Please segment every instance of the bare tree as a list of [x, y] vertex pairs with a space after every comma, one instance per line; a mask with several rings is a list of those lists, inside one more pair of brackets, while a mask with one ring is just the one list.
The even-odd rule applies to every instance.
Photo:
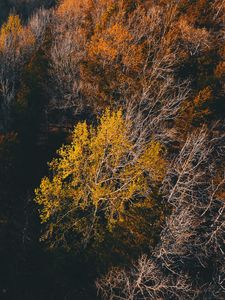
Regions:
[[225, 295], [224, 282], [224, 248], [225, 226], [224, 201], [218, 197], [218, 191], [224, 187], [225, 181], [223, 176], [215, 185], [216, 166], [223, 161], [222, 153], [224, 142], [224, 137], [210, 136], [204, 127], [188, 137], [180, 152], [171, 165], [163, 187], [165, 198], [172, 206], [172, 212], [168, 218], [161, 233], [161, 241], [149, 259], [143, 255], [139, 260], [134, 270], [134, 266], [128, 270], [114, 269], [101, 279], [97, 281], [97, 287], [105, 299], [223, 299]]
[[29, 21], [29, 25], [28, 25], [31, 31], [35, 37], [36, 42], [36, 46], [40, 46], [43, 42], [45, 35], [47, 27], [49, 24], [51, 20], [51, 11], [43, 8], [38, 9], [40, 10], [35, 11], [35, 12], [31, 17]]
[[[179, 276], [169, 275], [166, 274], [156, 261], [149, 259], [146, 255], [142, 255], [137, 262], [133, 264], [132, 268], [128, 270], [122, 270], [115, 268], [110, 271], [103, 279], [98, 280], [96, 284], [98, 291], [102, 294], [104, 298], [112, 300], [117, 299], [129, 300], [166, 299], [193, 299], [193, 291], [188, 276], [184, 274], [179, 274]], [[166, 294], [169, 298], [164, 298]]]
[[21, 69], [21, 65], [23, 64], [23, 56], [19, 53], [17, 51], [13, 45], [13, 39], [9, 36], [5, 42], [3, 51], [1, 51], [0, 56], [0, 102], [2, 125], [2, 131], [8, 128], [10, 124], [11, 118], [10, 113], [12, 104], [14, 100], [15, 96], [15, 92], [16, 84], [18, 77], [18, 75]]
[[126, 97], [126, 113], [127, 119], [131, 119], [136, 120], [132, 123], [136, 126], [132, 130], [135, 139], [145, 141], [152, 135], [161, 141], [166, 143], [175, 138], [174, 134], [168, 129], [168, 122], [173, 120], [179, 111], [181, 104], [187, 99], [189, 92], [189, 81], [181, 82], [177, 81], [174, 76], [174, 72], [179, 62], [179, 53], [180, 47], [176, 40], [178, 35], [175, 30], [178, 11], [178, 7], [176, 3], [169, 3], [166, 7], [162, 7], [155, 5], [151, 6], [146, 13], [143, 9], [137, 9], [134, 14], [130, 17], [128, 26], [129, 30], [134, 36], [135, 43], [139, 43], [141, 39], [146, 39], [148, 53], [144, 62], [141, 74], [142, 78], [141, 83], [141, 89], [135, 94], [133, 92], [131, 97]]
[[[82, 98], [80, 92], [80, 86], [79, 65], [81, 58], [82, 60], [83, 55], [82, 51], [83, 49], [79, 52], [79, 45], [72, 34], [69, 33], [64, 36], [60, 35], [55, 41], [52, 48], [51, 53], [51, 74], [53, 82], [55, 87], [54, 91], [53, 98], [50, 104], [50, 108], [54, 109], [63, 110], [70, 109], [78, 112], [83, 108]], [[79, 31], [75, 32], [77, 39], [83, 39], [80, 35]]]

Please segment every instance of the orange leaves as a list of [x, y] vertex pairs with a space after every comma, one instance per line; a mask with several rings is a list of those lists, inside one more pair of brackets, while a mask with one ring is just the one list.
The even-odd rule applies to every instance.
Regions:
[[[110, 4], [109, 2], [108, 5], [108, 6], [105, 11], [102, 15], [100, 21], [102, 23], [98, 23], [96, 26], [96, 29], [104, 28], [109, 20], [110, 20], [110, 18], [116, 9], [116, 7], [117, 7], [115, 3]], [[102, 1], [103, 3], [106, 1]], [[114, 2], [113, 0], [112, 2]]]
[[113, 60], [120, 54], [122, 54], [122, 52], [126, 46], [128, 46], [129, 42], [131, 41], [132, 37], [129, 33], [122, 25], [118, 24], [114, 24], [114, 25], [100, 33], [97, 33], [93, 36], [89, 46], [89, 54], [91, 57], [98, 56], [111, 60]]
[[64, 15], [68, 17], [70, 15], [74, 14], [78, 14], [82, 12], [84, 13], [90, 10], [93, 6], [93, 1], [91, 0], [63, 0], [59, 6], [57, 11], [59, 15]]
[[211, 91], [210, 87], [206, 87], [205, 89], [201, 90], [197, 96], [194, 100], [194, 103], [196, 107], [201, 107], [205, 105], [212, 97], [212, 89]]
[[91, 57], [100, 56], [109, 60], [113, 60], [115, 59], [117, 55], [117, 51], [116, 50], [111, 44], [103, 39], [104, 38], [99, 37], [101, 38], [94, 37], [91, 42], [89, 49], [89, 54]]
[[198, 1], [181, 0], [179, 5], [182, 10], [185, 11], [187, 16], [190, 23], [193, 24], [196, 22], [200, 22], [203, 21], [205, 13], [205, 10], [209, 8], [210, 6], [210, 4], [208, 0], [196, 0]]
[[80, 3], [80, 1], [69, 0], [65, 1], [67, 0], [63, 1], [61, 1], [61, 3], [58, 8], [58, 12], [59, 14], [63, 14], [67, 13], [72, 10], [77, 3], [81, 4]]
[[138, 45], [133, 42], [134, 37], [132, 35], [123, 25], [117, 23], [106, 29], [96, 33], [92, 38], [88, 50], [89, 56], [94, 59], [97, 58], [106, 59], [110, 64], [114, 60], [120, 57], [121, 61], [124, 65], [132, 70], [137, 70], [141, 63], [143, 63], [144, 58], [143, 57], [143, 45]]
[[122, 59], [123, 64], [131, 70], [139, 72], [140, 68], [144, 61], [143, 49], [142, 45], [131, 45], [127, 50]]
[[194, 125], [199, 125], [203, 123], [206, 123], [208, 118], [212, 113], [211, 107], [213, 102], [213, 94], [212, 90], [208, 85], [207, 87], [199, 91], [199, 92], [193, 100], [186, 103], [184, 103], [180, 112], [180, 116], [177, 118], [176, 122], [176, 126], [178, 129], [180, 135], [184, 137], [188, 131], [191, 131], [191, 126]]
[[193, 121], [199, 123], [207, 122], [207, 118], [212, 114], [212, 110], [210, 108], [211, 104], [212, 106], [213, 99], [213, 95], [212, 91], [210, 87], [206, 87], [198, 93], [194, 100], [194, 106], [193, 117]]
[[141, 67], [145, 61], [143, 53], [143, 45], [136, 43], [135, 38], [125, 25], [121, 22], [116, 22], [105, 28], [95, 28], [94, 34], [91, 37], [90, 41], [87, 45], [87, 54], [84, 65], [83, 63], [80, 69], [83, 82], [83, 93], [88, 97], [89, 101], [92, 99], [96, 102], [98, 106], [100, 101], [103, 105], [103, 107], [107, 100], [108, 102], [116, 100], [113, 95], [119, 95], [118, 91], [126, 87], [131, 86], [132, 78], [135, 74], [141, 70]]
[[107, 32], [112, 39], [113, 41], [117, 42], [118, 45], [122, 45], [124, 42], [129, 43], [132, 39], [132, 37], [126, 29], [120, 24], [117, 23], [111, 27], [107, 30]]
[[221, 61], [216, 67], [215, 72], [215, 76], [219, 79], [223, 80], [225, 77], [225, 62], [223, 61]]
[[[108, 28], [97, 31], [95, 33], [92, 37], [88, 47], [87, 65], [89, 69], [83, 70], [89, 81], [95, 81], [95, 85], [92, 90], [94, 91], [97, 86], [98, 88], [96, 98], [106, 98], [109, 90], [112, 96], [112, 91], [118, 89], [124, 85], [128, 86], [131, 79], [126, 72], [130, 72], [133, 76], [135, 71], [136, 72], [140, 71], [140, 66], [144, 63], [143, 46], [135, 43], [134, 37], [125, 26], [120, 23], [115, 23]], [[96, 72], [96, 70], [102, 70], [103, 74]], [[98, 82], [98, 77], [99, 79], [99, 85]]]
[[[57, 24], [55, 28], [57, 32], [63, 36], [70, 34], [72, 35], [76, 32], [77, 34], [79, 30], [82, 29], [85, 36], [90, 35], [90, 31], [92, 30], [92, 15], [94, 8], [94, 1], [90, 0], [63, 0], [65, 1], [60, 1], [60, 5], [58, 7], [55, 11], [56, 20]], [[75, 40], [79, 37], [74, 37]]]

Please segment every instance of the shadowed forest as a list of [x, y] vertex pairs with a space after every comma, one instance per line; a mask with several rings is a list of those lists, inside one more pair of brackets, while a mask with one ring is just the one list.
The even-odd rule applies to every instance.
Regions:
[[225, 104], [224, 89], [225, 67], [225, 0], [220, 0], [0, 0], [0, 299], [15, 300], [225, 300], [225, 138], [224, 131]]

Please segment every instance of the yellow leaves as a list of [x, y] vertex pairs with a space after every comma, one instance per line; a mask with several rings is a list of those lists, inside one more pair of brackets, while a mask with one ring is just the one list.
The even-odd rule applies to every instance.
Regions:
[[35, 40], [33, 35], [29, 29], [25, 27], [22, 26], [20, 19], [18, 15], [10, 15], [7, 22], [2, 26], [0, 33], [0, 51], [4, 51], [5, 47], [7, 50], [7, 43], [10, 42], [10, 47], [14, 47], [15, 50], [20, 51], [20, 49], [29, 46], [33, 44]]
[[91, 191], [92, 199], [94, 206], [98, 207], [100, 203], [101, 203], [108, 200], [112, 191], [111, 190], [107, 185], [104, 185], [100, 183], [97, 183], [92, 185], [94, 186], [89, 190]]
[[126, 126], [122, 116], [122, 110], [118, 110], [117, 112], [112, 112], [112, 114], [108, 108], [102, 118], [101, 116], [99, 127], [97, 128], [97, 132], [96, 136], [92, 142], [92, 153], [98, 152], [99, 148], [104, 149], [108, 146], [113, 148], [113, 152], [112, 154], [114, 157], [123, 155], [124, 151], [126, 151], [130, 146], [127, 136], [128, 132], [127, 133], [128, 123]]
[[0, 49], [4, 48], [6, 42], [9, 37], [11, 37], [13, 41], [13, 44], [18, 42], [19, 35], [20, 35], [22, 31], [22, 27], [19, 16], [15, 15], [10, 15], [7, 22], [4, 24], [3, 25], [0, 32]]
[[163, 148], [161, 144], [158, 142], [153, 142], [150, 142], [147, 148], [144, 153], [139, 160], [140, 165], [142, 165], [145, 170], [149, 172], [150, 172], [151, 176], [154, 181], [158, 182], [162, 180], [166, 173], [167, 166], [166, 162], [162, 157], [163, 151], [164, 153]]
[[89, 138], [89, 134], [88, 127], [86, 123], [87, 122], [82, 122], [84, 123], [78, 123], [74, 130], [73, 135], [73, 142], [75, 145], [79, 145], [78, 144], [82, 147], [85, 147], [83, 146], [87, 145]]
[[10, 15], [8, 19], [7, 23], [3, 24], [2, 28], [1, 29], [1, 35], [11, 34], [15, 36], [22, 31], [22, 27], [20, 19], [18, 15]]
[[61, 200], [60, 194], [61, 190], [61, 183], [58, 177], [53, 177], [55, 178], [51, 181], [46, 177], [41, 180], [40, 188], [39, 188], [35, 190], [36, 200], [37, 203], [42, 206], [42, 208], [40, 216], [42, 223], [47, 222], [51, 216], [54, 211], [54, 209], [58, 207], [59, 205], [59, 199]]
[[[40, 188], [35, 191], [36, 195], [36, 202], [42, 206], [41, 215], [42, 222], [46, 222], [54, 216], [54, 219], [64, 219], [63, 214], [67, 215], [71, 212], [75, 213], [81, 210], [84, 217], [83, 221], [78, 217], [75, 223], [78, 224], [76, 228], [77, 232], [84, 232], [84, 223], [88, 222], [88, 218], [100, 218], [110, 232], [117, 225], [132, 208], [151, 208], [153, 204], [151, 186], [159, 184], [165, 174], [166, 163], [163, 157], [163, 149], [159, 142], [150, 142], [137, 159], [134, 153], [135, 146], [129, 137], [129, 130], [130, 124], [126, 122], [123, 116], [122, 110], [111, 112], [108, 108], [99, 120], [99, 124], [96, 129], [84, 123], [78, 123], [74, 130], [71, 145], [63, 146], [58, 152], [59, 158], [53, 160], [50, 165], [52, 173], [52, 178], [44, 178], [41, 183]], [[101, 235], [97, 228], [102, 226], [101, 223], [95, 225], [95, 231], [96, 237]], [[94, 216], [89, 214], [93, 210], [95, 211]]]

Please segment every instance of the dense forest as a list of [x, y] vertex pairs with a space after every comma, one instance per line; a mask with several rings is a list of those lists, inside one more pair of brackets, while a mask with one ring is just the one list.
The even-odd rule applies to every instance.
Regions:
[[224, 92], [225, 58], [225, 0], [0, 0], [0, 299], [19, 300], [189, 300], [225, 300], [225, 137], [224, 133], [225, 101]]

